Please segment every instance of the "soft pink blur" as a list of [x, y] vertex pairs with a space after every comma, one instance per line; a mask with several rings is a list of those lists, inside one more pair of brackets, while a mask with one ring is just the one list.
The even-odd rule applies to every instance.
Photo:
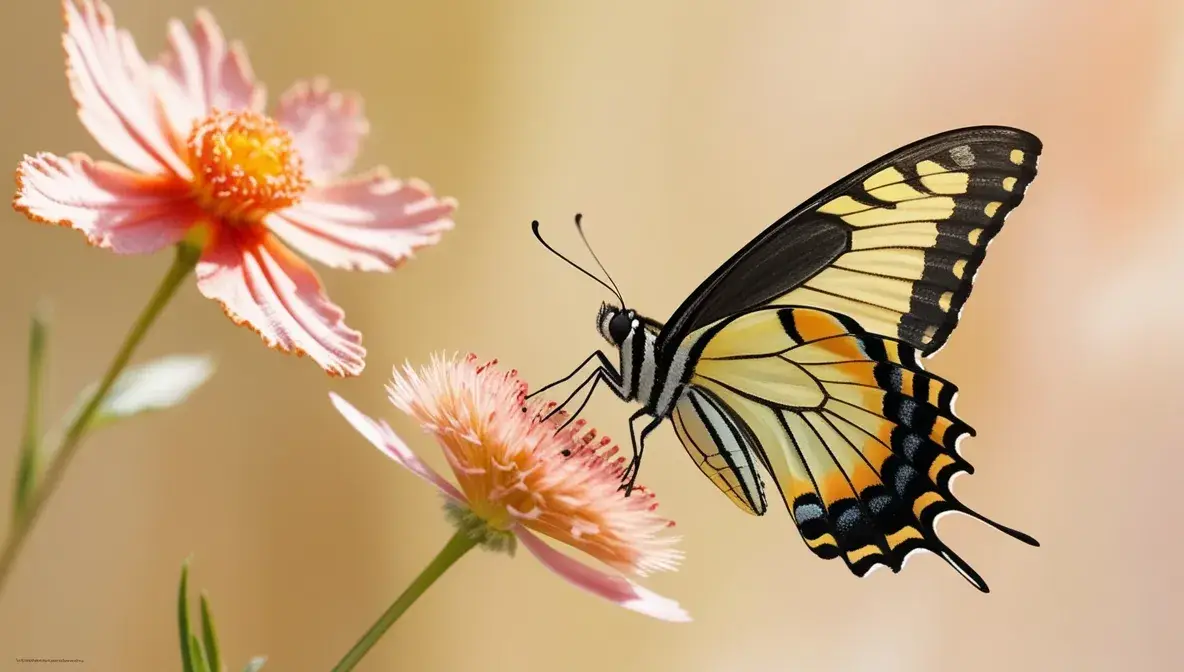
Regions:
[[[899, 576], [880, 571], [863, 581], [809, 553], [781, 510], [757, 519], [736, 512], [701, 477], [667, 428], [654, 434], [641, 475], [679, 525], [688, 557], [681, 570], [646, 583], [694, 613], [694, 623], [672, 626], [624, 612], [561, 586], [537, 564], [477, 556], [463, 560], [387, 636], [360, 670], [818, 670], [937, 671], [1174, 669], [1184, 667], [1176, 596], [1184, 592], [1180, 434], [1184, 365], [1177, 334], [1184, 325], [1184, 224], [1175, 202], [1184, 177], [1184, 6], [1165, 0], [1116, 5], [1101, 0], [844, 2], [468, 2], [210, 0], [223, 28], [250, 44], [253, 68], [276, 85], [313, 73], [332, 74], [336, 85], [365, 92], [372, 130], [359, 162], [389, 161], [394, 174], [420, 173], [463, 203], [464, 226], [392, 276], [326, 273], [328, 287], [366, 337], [371, 368], [359, 381], [327, 381], [317, 369], [266, 353], [194, 291], [183, 292], [149, 339], [142, 356], [208, 350], [222, 362], [218, 376], [184, 408], [105, 430], [86, 446], [42, 520], [0, 601], [0, 653], [86, 658], [88, 669], [157, 670], [177, 668], [173, 602], [180, 561], [194, 552], [192, 582], [209, 589], [229, 660], [267, 652], [275, 669], [328, 669], [446, 540], [436, 500], [359, 440], [324, 399], [335, 389], [368, 414], [387, 413], [381, 386], [389, 365], [444, 350], [495, 352], [536, 382], [564, 374], [600, 342], [592, 324], [603, 291], [538, 248], [527, 226], [536, 217], [557, 245], [584, 260], [570, 217], [582, 210], [589, 236], [631, 303], [661, 319], [727, 255], [805, 197], [882, 152], [939, 130], [984, 122], [1019, 125], [1045, 140], [1039, 176], [991, 250], [957, 333], [930, 368], [960, 386], [959, 411], [979, 432], [962, 446], [978, 471], [957, 481], [965, 502], [1043, 542], [1034, 550], [962, 517], [943, 520], [942, 536], [990, 582], [992, 594], [980, 595], [934, 556], [918, 556]], [[0, 338], [9, 374], [0, 392], [0, 468], [14, 465], [22, 401], [26, 317], [40, 297], [54, 301], [49, 410], [59, 412], [98, 373], [167, 264], [165, 256], [119, 260], [11, 213], [0, 271]], [[56, 2], [0, 3], [6, 106], [0, 132], [0, 165], [37, 150], [101, 153], [75, 119], [63, 75]], [[193, 12], [184, 0], [113, 0], [146, 54], [162, 49], [165, 19]], [[621, 439], [630, 409], [606, 396], [588, 409], [593, 424]], [[393, 414], [394, 428], [422, 454], [428, 439]]]

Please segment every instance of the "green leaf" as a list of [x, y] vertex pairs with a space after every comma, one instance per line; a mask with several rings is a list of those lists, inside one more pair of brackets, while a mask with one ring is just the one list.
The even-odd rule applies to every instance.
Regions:
[[40, 410], [48, 325], [44, 309], [40, 309], [31, 317], [28, 358], [28, 372], [25, 419], [14, 493], [13, 519], [16, 523], [23, 517], [27, 505], [37, 485], [41, 463]]
[[[201, 626], [202, 636], [200, 640], [192, 631], [189, 615], [187, 598], [189, 558], [183, 562], [178, 603], [178, 622], [181, 645], [183, 672], [223, 672], [224, 668], [221, 660], [220, 649], [208, 596], [203, 592], [200, 600]], [[250, 660], [243, 672], [258, 672], [267, 660], [265, 656], [259, 656]]]
[[194, 672], [212, 672], [202, 651], [201, 644], [196, 635], [190, 634], [190, 648], [193, 654]]
[[[115, 421], [146, 412], [161, 410], [178, 405], [186, 400], [190, 394], [207, 381], [213, 373], [214, 365], [210, 357], [203, 355], [171, 355], [143, 364], [130, 367], [120, 374], [88, 425], [91, 430], [103, 427]], [[70, 426], [97, 388], [97, 384], [91, 384], [81, 393], [78, 400], [63, 421], [62, 426]]]
[[202, 637], [210, 669], [216, 672], [222, 672], [222, 667], [219, 646], [212, 616], [207, 596], [203, 592], [201, 599]]
[[187, 598], [189, 558], [182, 563], [181, 579], [178, 600], [178, 621], [183, 672], [198, 672], [193, 663], [194, 653], [191, 646], [196, 642], [192, 635], [189, 619]]

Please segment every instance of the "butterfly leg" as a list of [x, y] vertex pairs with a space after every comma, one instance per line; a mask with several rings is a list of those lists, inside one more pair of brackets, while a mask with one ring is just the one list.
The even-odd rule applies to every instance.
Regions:
[[560, 429], [564, 428], [579, 416], [582, 411], [590, 401], [598, 384], [604, 381], [620, 399], [626, 399], [623, 382], [618, 371], [606, 361], [587, 378], [577, 388], [565, 401], [548, 414], [548, 418], [559, 410], [565, 407], [579, 392], [584, 386], [591, 382], [591, 386], [577, 410], [564, 422]]
[[590, 401], [593, 396], [597, 386], [604, 378], [604, 372], [598, 369], [589, 379], [591, 380], [591, 385], [586, 395], [581, 403], [574, 413], [573, 413], [563, 422], [558, 431], [563, 430], [577, 418]]
[[601, 350], [596, 350], [578, 365], [571, 373], [544, 386], [530, 393], [527, 397], [527, 400], [554, 387], [564, 383], [574, 378], [589, 364], [595, 360], [599, 360], [597, 369], [607, 368], [614, 371], [615, 369], [605, 354]]
[[[577, 410], [573, 413], [556, 429], [555, 435], [567, 428], [579, 415], [590, 401], [595, 391], [596, 387], [604, 378], [604, 373], [600, 368], [592, 373], [563, 404], [570, 402], [571, 398], [591, 380], [592, 382], [591, 386]], [[550, 418], [564, 406], [562, 405], [552, 410], [548, 415], [544, 417], [544, 421]], [[561, 452], [565, 457], [571, 455], [570, 451], [565, 449]]]
[[[592, 387], [587, 396], [581, 404], [580, 410], [588, 403], [597, 384], [602, 381], [606, 383], [620, 399], [627, 400], [624, 383], [620, 374], [602, 351], [596, 351], [569, 375], [545, 386], [528, 395], [528, 399], [561, 383], [571, 379], [583, 369], [594, 359], [598, 360], [598, 365], [591, 375], [584, 379], [563, 402], [551, 410], [548, 414], [548, 418], [562, 410], [578, 395], [583, 387], [591, 383]], [[573, 419], [580, 411], [572, 415]]]
[[622, 477], [624, 482], [621, 487], [625, 490], [626, 496], [630, 494], [634, 486], [640, 467], [646, 436], [662, 424], [663, 418], [653, 418], [641, 431], [639, 435], [634, 433], [634, 421], [646, 415], [645, 409], [641, 409], [629, 418], [630, 434], [633, 451], [633, 457]]
[[604, 370], [597, 368], [575, 388], [563, 402], [557, 405], [543, 417], [543, 421], [547, 421], [560, 412], [590, 383], [592, 383], [579, 407], [557, 428], [556, 433], [560, 432], [576, 419], [590, 401], [598, 384], [604, 379]]

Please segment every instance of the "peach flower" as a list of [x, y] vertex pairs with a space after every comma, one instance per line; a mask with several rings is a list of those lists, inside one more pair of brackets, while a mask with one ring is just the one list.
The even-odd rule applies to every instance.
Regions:
[[254, 75], [241, 45], [227, 42], [210, 13], [199, 10], [192, 26], [170, 21], [166, 52], [151, 64], [143, 59], [128, 32], [116, 28], [110, 9], [100, 0], [64, 0], [64, 43], [69, 86], [83, 124], [102, 147], [124, 165], [117, 165], [79, 154], [26, 156], [17, 169], [14, 207], [36, 221], [68, 226], [82, 232], [91, 244], [122, 254], [148, 254], [183, 241], [195, 227], [204, 226], [202, 255], [195, 270], [200, 293], [219, 302], [233, 321], [255, 330], [271, 348], [309, 356], [331, 375], [357, 375], [365, 365], [360, 333], [345, 325], [342, 311], [326, 297], [316, 272], [288, 247], [333, 268], [388, 272], [420, 247], [438, 242], [443, 231], [452, 227], [453, 200], [436, 198], [426, 183], [393, 179], [382, 167], [355, 177], [342, 177], [352, 166], [368, 128], [358, 96], [331, 91], [323, 80], [298, 83], [282, 96], [271, 117], [264, 113], [265, 91]]
[[555, 404], [526, 397], [527, 388], [514, 371], [498, 372], [494, 362], [480, 366], [473, 354], [462, 360], [436, 358], [418, 374], [409, 367], [396, 373], [388, 391], [393, 404], [416, 419], [440, 444], [459, 486], [454, 486], [420, 460], [385, 423], [373, 421], [336, 395], [330, 395], [336, 408], [365, 438], [398, 463], [435, 486], [449, 499], [452, 516], [461, 524], [476, 522], [488, 545], [499, 546], [499, 536], [522, 543], [543, 565], [574, 585], [624, 607], [666, 621], [687, 621], [690, 617], [676, 602], [658, 595], [617, 574], [603, 572], [549, 546], [539, 535], [561, 542], [623, 573], [642, 577], [652, 571], [675, 569], [683, 554], [674, 547], [677, 539], [665, 533], [673, 524], [657, 514], [655, 497], [643, 488], [635, 488], [629, 497], [620, 488], [624, 462], [608, 439], [597, 440], [595, 430], [584, 431], [582, 420], [560, 430], [561, 417], [543, 419]]

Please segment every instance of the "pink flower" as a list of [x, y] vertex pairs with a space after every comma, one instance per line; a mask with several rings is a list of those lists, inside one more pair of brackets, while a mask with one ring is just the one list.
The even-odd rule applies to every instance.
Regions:
[[148, 254], [180, 242], [195, 226], [206, 225], [209, 234], [196, 273], [199, 291], [220, 303], [231, 320], [255, 330], [271, 348], [309, 356], [331, 375], [357, 375], [365, 365], [360, 333], [345, 325], [342, 311], [326, 297], [316, 272], [288, 248], [334, 268], [387, 272], [453, 226], [454, 200], [436, 198], [424, 182], [393, 180], [382, 167], [356, 177], [342, 177], [353, 164], [368, 126], [358, 96], [331, 91], [323, 80], [298, 83], [282, 96], [272, 117], [264, 114], [265, 95], [240, 44], [227, 42], [210, 13], [199, 11], [190, 29], [175, 20], [168, 25], [169, 48], [153, 64], [143, 60], [129, 33], [116, 28], [110, 9], [100, 0], [64, 0], [66, 65], [69, 84], [82, 122], [101, 146], [124, 165], [116, 165], [80, 154], [26, 156], [17, 169], [14, 207], [36, 221], [64, 225], [81, 231], [91, 244], [123, 254]]
[[407, 367], [396, 374], [388, 390], [392, 403], [418, 421], [440, 443], [460, 487], [452, 485], [415, 456], [384, 422], [374, 422], [338, 396], [330, 394], [335, 407], [362, 435], [392, 459], [435, 486], [464, 511], [479, 519], [486, 529], [515, 536], [545, 566], [574, 585], [638, 612], [668, 621], [686, 621], [690, 618], [676, 602], [658, 595], [619, 575], [604, 573], [550, 547], [536, 532], [577, 549], [623, 573], [643, 576], [652, 571], [674, 569], [682, 558], [674, 538], [664, 533], [673, 525], [657, 514], [654, 495], [638, 487], [628, 498], [619, 490], [624, 463], [607, 439], [595, 440], [595, 430], [584, 432], [582, 420], [557, 433], [560, 418], [541, 419], [555, 404], [526, 398], [527, 387], [514, 372], [499, 372], [492, 363], [480, 366], [472, 354], [462, 361], [437, 359], [418, 373]]

